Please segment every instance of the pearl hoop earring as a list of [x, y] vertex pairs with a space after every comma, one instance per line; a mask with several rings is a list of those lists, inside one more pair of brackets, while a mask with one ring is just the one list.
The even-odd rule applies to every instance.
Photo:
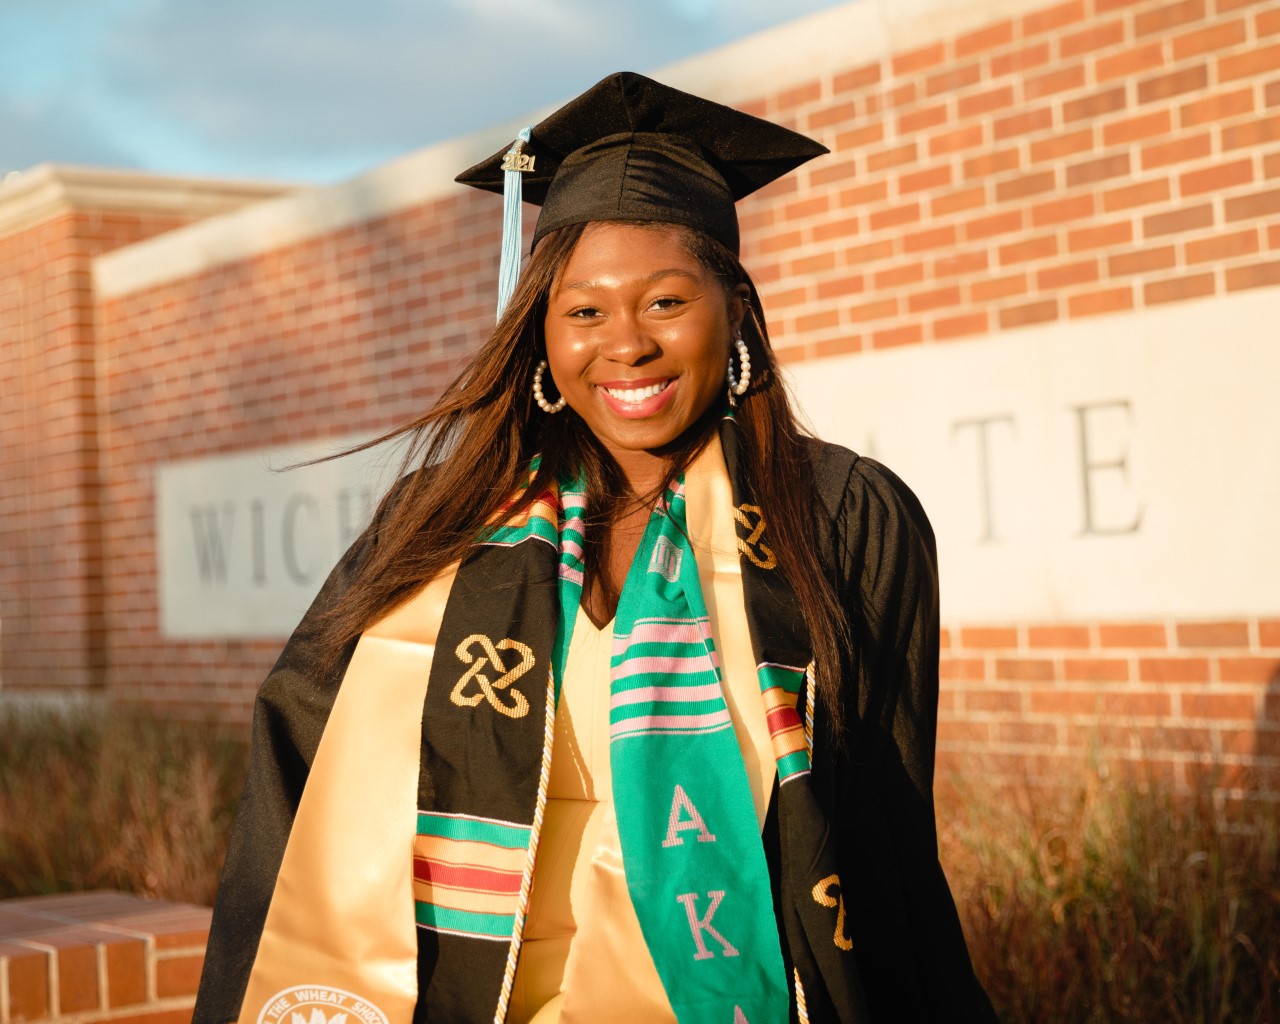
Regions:
[[751, 379], [751, 362], [749, 352], [745, 341], [740, 337], [734, 341], [737, 352], [739, 367], [739, 371], [735, 378], [734, 360], [731, 354], [727, 371], [727, 377], [730, 405], [736, 406], [735, 396], [742, 396], [748, 390]]
[[532, 384], [532, 391], [535, 402], [542, 411], [548, 414], [555, 414], [561, 411], [565, 406], [566, 400], [563, 394], [554, 404], [547, 401], [544, 395], [542, 385], [543, 374], [549, 366], [547, 360], [543, 359], [537, 365]]

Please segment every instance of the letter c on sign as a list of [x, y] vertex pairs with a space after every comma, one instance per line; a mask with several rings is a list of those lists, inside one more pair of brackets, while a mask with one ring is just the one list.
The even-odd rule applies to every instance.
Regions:
[[284, 507], [282, 529], [282, 551], [286, 572], [296, 584], [305, 585], [312, 581], [315, 567], [313, 562], [306, 567], [300, 566], [296, 548], [299, 512], [304, 509], [308, 510], [309, 516], [313, 521], [319, 514], [318, 504], [313, 496], [305, 492], [292, 494]]

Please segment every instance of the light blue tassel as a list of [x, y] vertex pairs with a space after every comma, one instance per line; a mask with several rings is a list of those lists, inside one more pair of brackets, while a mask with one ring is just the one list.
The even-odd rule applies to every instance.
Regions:
[[532, 126], [526, 126], [520, 133], [506, 156], [503, 193], [504, 203], [502, 244], [499, 269], [497, 319], [501, 318], [503, 311], [515, 289], [520, 269], [520, 254], [522, 238], [522, 171], [515, 168], [525, 145], [530, 141]]

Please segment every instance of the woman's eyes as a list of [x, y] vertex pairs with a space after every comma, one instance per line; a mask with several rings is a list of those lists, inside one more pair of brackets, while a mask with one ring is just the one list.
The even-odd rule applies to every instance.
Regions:
[[[649, 309], [660, 311], [669, 311], [685, 304], [688, 300], [675, 296], [664, 296], [651, 300]], [[570, 310], [566, 315], [571, 318], [590, 319], [603, 315], [602, 310], [598, 307], [582, 306]]]

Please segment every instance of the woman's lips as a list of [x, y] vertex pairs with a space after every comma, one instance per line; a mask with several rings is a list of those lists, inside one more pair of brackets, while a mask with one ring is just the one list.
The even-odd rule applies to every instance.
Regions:
[[656, 414], [669, 404], [676, 390], [677, 378], [652, 378], [636, 381], [613, 381], [600, 383], [595, 386], [607, 407], [616, 414], [626, 418], [643, 418]]

